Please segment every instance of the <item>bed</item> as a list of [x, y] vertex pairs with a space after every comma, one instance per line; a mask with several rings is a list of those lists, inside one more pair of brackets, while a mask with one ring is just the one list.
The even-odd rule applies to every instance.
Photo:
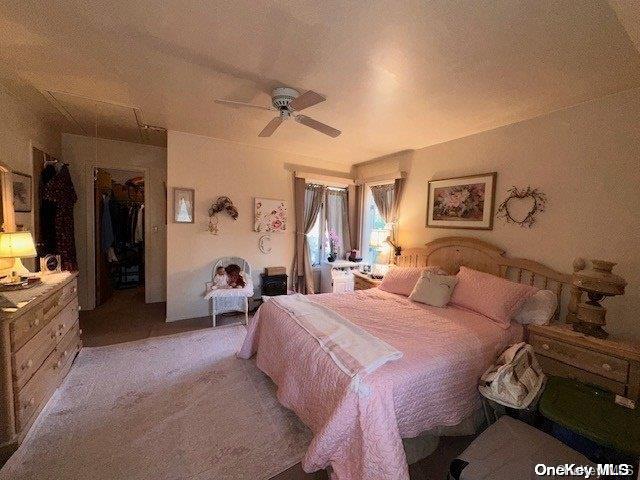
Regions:
[[[337, 314], [402, 352], [402, 357], [385, 364], [364, 377], [362, 388], [354, 388], [350, 377], [343, 372], [312, 336], [295, 322], [287, 311], [273, 301], [265, 303], [251, 323], [239, 356], [247, 359], [255, 354], [257, 366], [275, 382], [279, 401], [294, 412], [315, 434], [303, 462], [304, 471], [310, 472], [329, 467], [333, 477], [342, 480], [408, 480], [408, 467], [402, 440], [458, 425], [472, 417], [481, 404], [477, 388], [479, 376], [506, 347], [522, 339], [523, 327], [513, 322], [508, 328], [501, 328], [475, 312], [452, 306], [438, 308], [413, 302], [406, 297], [374, 289], [351, 293], [315, 295], [311, 301]], [[409, 250], [395, 260], [399, 266], [438, 266], [452, 274], [462, 266], [554, 290], [561, 299], [568, 276], [533, 261], [506, 257], [501, 249], [476, 239], [461, 237], [447, 237], [427, 244], [425, 248]]]

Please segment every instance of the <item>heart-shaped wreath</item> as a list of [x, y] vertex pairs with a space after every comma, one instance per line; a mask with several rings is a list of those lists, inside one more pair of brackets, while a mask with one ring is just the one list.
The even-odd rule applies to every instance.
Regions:
[[216, 236], [218, 233], [218, 220], [216, 215], [221, 212], [225, 212], [235, 220], [237, 220], [238, 216], [238, 211], [229, 197], [225, 196], [219, 196], [216, 201], [209, 209], [209, 215], [210, 219], [208, 227], [209, 231]]
[[[546, 200], [546, 195], [537, 189], [533, 189], [529, 186], [525, 189], [519, 189], [514, 186], [507, 191], [508, 195], [506, 199], [499, 205], [497, 212], [497, 217], [505, 219], [507, 223], [514, 223], [523, 227], [527, 227], [531, 228], [535, 222], [535, 215], [545, 210]], [[528, 199], [533, 202], [531, 207], [525, 217], [521, 219], [515, 218], [509, 210], [509, 202], [518, 200]]]

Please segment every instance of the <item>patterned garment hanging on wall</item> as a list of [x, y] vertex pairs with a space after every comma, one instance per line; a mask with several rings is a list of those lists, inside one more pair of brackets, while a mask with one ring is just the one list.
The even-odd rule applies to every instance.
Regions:
[[55, 253], [61, 256], [61, 265], [63, 270], [74, 271], [78, 271], [74, 232], [74, 224], [73, 211], [74, 205], [77, 201], [77, 196], [70, 175], [69, 170], [67, 165], [63, 165], [56, 175], [44, 186], [42, 198], [51, 202], [55, 203], [56, 207], [54, 220], [55, 228]]

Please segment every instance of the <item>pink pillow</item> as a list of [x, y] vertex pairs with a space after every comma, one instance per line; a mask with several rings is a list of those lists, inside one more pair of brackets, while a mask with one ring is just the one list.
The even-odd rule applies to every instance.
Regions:
[[422, 267], [406, 267], [392, 266], [385, 275], [379, 287], [379, 289], [387, 292], [406, 296], [410, 295], [423, 272], [428, 271], [437, 274], [446, 274], [443, 270], [436, 266]]
[[497, 322], [503, 328], [508, 328], [512, 318], [528, 298], [534, 295], [538, 289], [528, 285], [516, 283], [500, 277], [461, 266], [457, 275], [458, 281], [451, 297], [451, 303], [477, 312]]

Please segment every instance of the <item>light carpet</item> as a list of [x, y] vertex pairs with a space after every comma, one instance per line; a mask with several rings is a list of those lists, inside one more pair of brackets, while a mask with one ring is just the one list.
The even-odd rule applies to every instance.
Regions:
[[237, 359], [235, 355], [247, 331], [241, 325], [189, 332], [116, 345], [82, 349], [66, 380], [47, 406], [21, 446], [0, 472], [0, 479], [37, 479], [41, 480], [86, 479], [98, 480], [177, 479], [207, 480], [234, 479], [268, 479], [300, 461], [309, 445], [311, 433], [293, 414], [278, 404], [272, 382], [250, 361]]

